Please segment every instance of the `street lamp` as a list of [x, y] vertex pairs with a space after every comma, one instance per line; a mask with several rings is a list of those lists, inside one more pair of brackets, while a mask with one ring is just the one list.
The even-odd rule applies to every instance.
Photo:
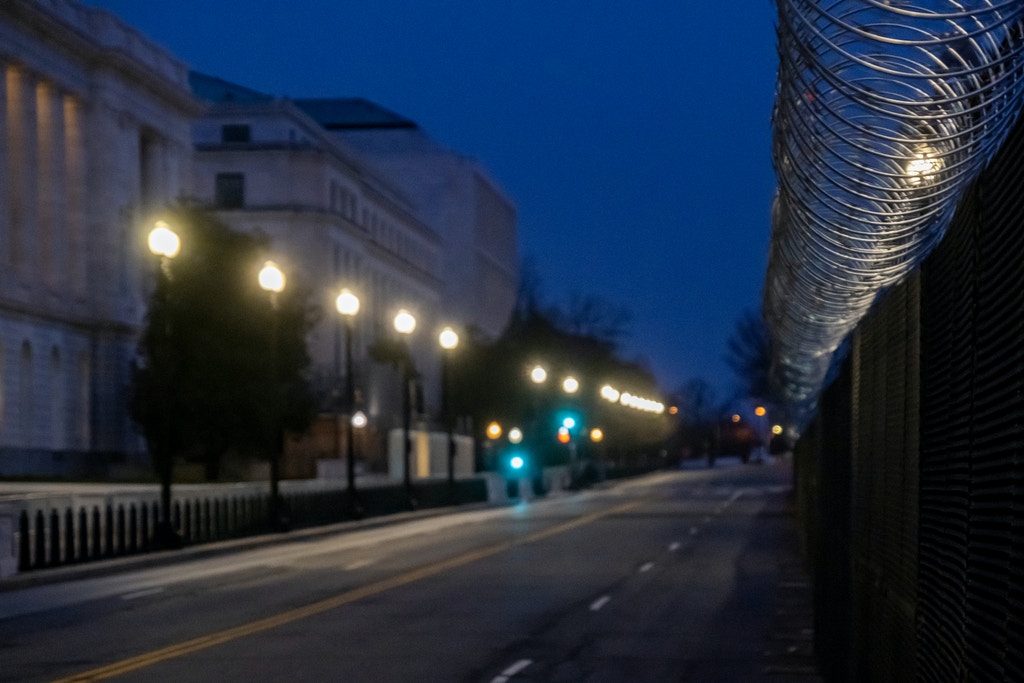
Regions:
[[157, 220], [147, 239], [149, 250], [159, 259], [160, 265], [156, 290], [160, 305], [164, 310], [165, 320], [163, 332], [163, 346], [170, 366], [165, 368], [160, 440], [156, 446], [161, 488], [161, 518], [156, 525], [156, 541], [160, 548], [176, 548], [181, 546], [181, 538], [174, 527], [171, 517], [171, 490], [174, 464], [171, 449], [171, 414], [174, 391], [171, 385], [176, 370], [173, 366], [174, 357], [170, 350], [171, 338], [170, 314], [166, 310], [168, 303], [168, 287], [170, 280], [170, 262], [180, 251], [181, 241], [176, 232], [165, 221]]
[[[348, 501], [353, 513], [358, 514], [359, 508], [356, 498], [355, 481], [355, 466], [354, 439], [352, 419], [354, 412], [354, 393], [353, 370], [352, 366], [353, 328], [354, 317], [358, 313], [360, 305], [359, 299], [354, 293], [347, 289], [342, 289], [336, 300], [337, 311], [343, 316], [345, 323], [345, 368], [346, 376], [345, 409], [350, 421], [346, 429], [346, 464]], [[339, 428], [339, 420], [335, 418], [335, 430]]]
[[445, 421], [447, 430], [447, 444], [448, 448], [447, 469], [449, 486], [454, 499], [455, 488], [454, 467], [456, 450], [453, 432], [454, 428], [454, 418], [449, 404], [450, 398], [450, 356], [459, 343], [459, 335], [450, 327], [445, 327], [440, 333], [438, 338], [439, 344], [443, 350], [441, 359], [442, 385], [442, 415]]
[[283, 530], [285, 525], [281, 515], [279, 488], [280, 451], [283, 445], [280, 430], [281, 389], [278, 376], [278, 350], [279, 320], [277, 295], [284, 290], [286, 282], [285, 275], [274, 261], [267, 260], [258, 274], [258, 282], [261, 288], [269, 293], [272, 310], [270, 347], [271, 351], [270, 372], [272, 387], [271, 405], [272, 427], [275, 436], [269, 459], [270, 469], [270, 523], [274, 529]]
[[762, 462], [770, 445], [769, 427], [766, 408], [762, 405], [757, 405], [754, 410], [755, 416], [761, 418], [758, 422], [757, 434], [759, 446], [756, 462]]
[[574, 376], [568, 376], [563, 379], [562, 386], [563, 391], [568, 394], [575, 394], [579, 389], [579, 382]]
[[[406, 344], [405, 365], [403, 372], [403, 482], [408, 502], [411, 507], [417, 507], [412, 488], [410, 466], [411, 446], [410, 439], [412, 376], [412, 362], [407, 342], [403, 342]], [[394, 329], [404, 338], [408, 338], [416, 328], [416, 318], [408, 311], [402, 308], [396, 315], [393, 321]]]
[[545, 382], [547, 378], [547, 371], [542, 365], [535, 365], [530, 372], [530, 378], [533, 383], [537, 384], [541, 384]]

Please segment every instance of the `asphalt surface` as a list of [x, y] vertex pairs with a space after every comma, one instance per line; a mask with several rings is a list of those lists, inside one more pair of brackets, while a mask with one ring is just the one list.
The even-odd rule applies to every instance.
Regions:
[[791, 473], [785, 462], [763, 466], [727, 466], [656, 474], [582, 493], [512, 506], [422, 513], [191, 550], [40, 572], [5, 584], [0, 599], [0, 681], [88, 680], [189, 681], [659, 681], [813, 681], [808, 583], [798, 559], [795, 531], [788, 504]]

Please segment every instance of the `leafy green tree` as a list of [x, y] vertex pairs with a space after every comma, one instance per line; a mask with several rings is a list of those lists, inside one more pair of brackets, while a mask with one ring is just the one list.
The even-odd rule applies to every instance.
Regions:
[[183, 207], [166, 220], [181, 237], [181, 254], [164, 262], [153, 289], [133, 375], [131, 413], [144, 434], [158, 472], [164, 477], [179, 456], [204, 463], [208, 479], [217, 479], [221, 458], [229, 452], [278, 458], [283, 431], [300, 432], [308, 428], [314, 416], [315, 405], [307, 374], [310, 362], [305, 338], [315, 320], [315, 310], [309, 306], [309, 292], [293, 274], [275, 301], [258, 286], [257, 273], [267, 257], [268, 239], [230, 230], [209, 213]]

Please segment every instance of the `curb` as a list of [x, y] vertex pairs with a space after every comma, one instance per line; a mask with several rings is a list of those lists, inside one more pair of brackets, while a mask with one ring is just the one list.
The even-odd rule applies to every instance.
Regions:
[[176, 564], [271, 546], [320, 538], [333, 535], [393, 525], [408, 521], [502, 506], [484, 502], [394, 513], [283, 532], [273, 533], [188, 546], [179, 550], [160, 550], [128, 556], [25, 572], [0, 580], [0, 594], [50, 584], [110, 576], [124, 572]]

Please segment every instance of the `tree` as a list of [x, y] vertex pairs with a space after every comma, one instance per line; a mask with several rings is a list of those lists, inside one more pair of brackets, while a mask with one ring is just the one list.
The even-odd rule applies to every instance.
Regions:
[[725, 360], [736, 375], [741, 395], [759, 398], [763, 400], [770, 400], [773, 393], [771, 385], [770, 373], [772, 354], [769, 334], [761, 316], [753, 310], [746, 310], [738, 320], [734, 331], [728, 340]]
[[672, 444], [681, 449], [685, 447], [691, 454], [705, 455], [713, 459], [718, 442], [716, 431], [722, 413], [712, 387], [706, 380], [699, 378], [689, 380], [674, 393], [679, 412], [679, 416]]
[[[549, 312], [541, 312], [535, 305], [520, 306], [501, 338], [489, 343], [470, 330], [452, 361], [452, 407], [461, 414], [470, 415], [479, 431], [494, 419], [507, 428], [518, 425], [526, 435], [524, 442], [539, 466], [565, 463], [566, 448], [556, 440], [557, 420], [562, 413], [577, 412], [588, 428], [600, 427], [606, 437], [599, 447], [591, 444], [584, 434], [577, 434], [579, 454], [591, 448], [624, 458], [657, 450], [667, 435], [668, 421], [665, 415], [646, 413], [611, 403], [599, 397], [598, 390], [605, 383], [645, 396], [653, 397], [659, 394], [653, 376], [644, 367], [617, 358], [612, 341], [568, 330]], [[585, 385], [575, 396], [567, 396], [556, 384], [570, 371]], [[551, 376], [543, 386], [534, 385], [528, 378], [528, 370], [536, 364], [545, 366]]]
[[165, 262], [152, 293], [133, 375], [131, 413], [144, 435], [157, 470], [165, 476], [177, 456], [204, 463], [208, 479], [217, 478], [222, 457], [229, 452], [277, 457], [283, 431], [302, 432], [311, 425], [315, 405], [307, 374], [310, 362], [305, 339], [316, 317], [308, 302], [308, 290], [293, 276], [274, 302], [257, 284], [257, 273], [267, 255], [267, 239], [232, 231], [208, 213], [183, 207], [167, 219], [181, 237], [181, 254]]

